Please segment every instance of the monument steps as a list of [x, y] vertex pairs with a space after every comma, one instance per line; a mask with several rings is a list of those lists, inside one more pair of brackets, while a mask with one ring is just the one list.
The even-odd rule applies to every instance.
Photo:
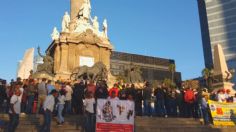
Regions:
[[[236, 127], [228, 128], [214, 128], [209, 126], [205, 126], [200, 123], [199, 119], [185, 118], [170, 118], [148, 117], [136, 117], [135, 120], [135, 128], [136, 132], [234, 132], [236, 131]], [[65, 117], [65, 122], [62, 126], [58, 126], [57, 123], [56, 118], [53, 118], [53, 120], [51, 124], [51, 131], [54, 132], [83, 132], [83, 128], [82, 127], [84, 122], [84, 118], [83, 116], [73, 115], [69, 115]], [[25, 116], [20, 116], [20, 122], [16, 132], [36, 132], [39, 130], [40, 126], [43, 122], [43, 116], [41, 115], [36, 116], [34, 115], [23, 115]], [[10, 120], [9, 119], [7, 114], [0, 114], [0, 119], [6, 121]]]

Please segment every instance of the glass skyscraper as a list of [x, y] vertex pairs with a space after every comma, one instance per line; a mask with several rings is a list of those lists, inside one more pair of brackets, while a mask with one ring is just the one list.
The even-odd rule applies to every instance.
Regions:
[[[200, 21], [201, 26], [202, 38], [204, 54], [205, 63], [206, 67], [211, 68], [213, 65], [213, 59], [214, 47], [217, 43], [222, 45], [229, 69], [233, 68], [236, 69], [236, 0], [197, 0], [198, 2]], [[234, 78], [234, 82], [236, 82], [236, 78]]]

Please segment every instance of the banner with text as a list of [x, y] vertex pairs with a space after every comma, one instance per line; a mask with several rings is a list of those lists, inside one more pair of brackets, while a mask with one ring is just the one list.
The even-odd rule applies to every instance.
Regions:
[[110, 131], [129, 132], [133, 132], [134, 130], [134, 114], [135, 116], [134, 109], [134, 102], [132, 101], [113, 100], [112, 100], [97, 99], [97, 106], [96, 125], [96, 132], [106, 132]]
[[236, 124], [236, 103], [221, 103], [209, 100], [210, 101], [208, 101], [211, 112], [211, 113], [213, 120], [214, 125], [219, 126], [235, 126]]

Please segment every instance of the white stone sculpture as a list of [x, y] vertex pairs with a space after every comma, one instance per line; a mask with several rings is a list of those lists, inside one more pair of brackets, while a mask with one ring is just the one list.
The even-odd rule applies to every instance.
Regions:
[[108, 38], [108, 32], [107, 34], [108, 28], [108, 26], [106, 18], [103, 22], [103, 37]]
[[56, 27], [55, 26], [51, 35], [52, 40], [56, 40], [59, 39], [60, 34], [59, 33]]
[[98, 17], [96, 15], [92, 21], [93, 25], [93, 27], [96, 33], [99, 33], [99, 26]]
[[91, 18], [90, 13], [91, 15], [91, 7], [90, 0], [84, 0], [84, 2], [80, 9], [79, 14], [79, 16], [83, 17], [83, 19], [85, 19], [88, 23], [90, 18]]
[[63, 16], [62, 27], [62, 32], [69, 32], [69, 29], [70, 17], [68, 13], [69, 12], [65, 12], [65, 15]]

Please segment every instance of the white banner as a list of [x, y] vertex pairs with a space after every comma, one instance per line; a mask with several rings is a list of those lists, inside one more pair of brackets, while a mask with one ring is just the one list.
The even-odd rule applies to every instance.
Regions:
[[134, 115], [135, 117], [134, 102], [132, 101], [128, 101], [114, 100], [110, 100], [98, 99], [97, 102], [97, 106], [96, 125], [96, 130], [97, 132], [112, 131], [116, 131], [133, 132], [134, 128]]

